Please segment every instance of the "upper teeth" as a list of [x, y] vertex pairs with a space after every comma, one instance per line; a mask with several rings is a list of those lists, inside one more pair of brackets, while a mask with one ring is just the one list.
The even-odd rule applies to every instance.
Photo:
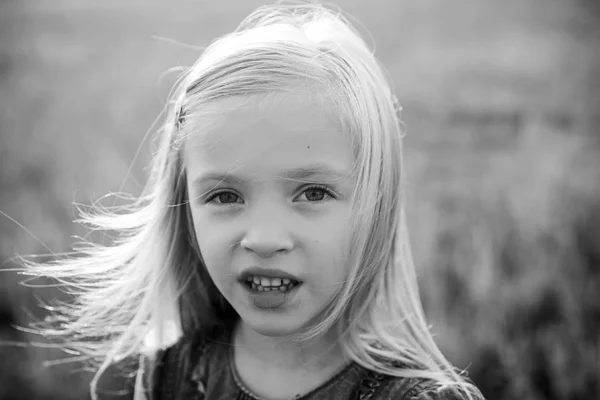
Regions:
[[280, 279], [282, 278], [272, 278], [253, 276], [251, 276], [246, 279], [253, 282], [257, 285], [260, 285], [264, 287], [271, 286], [279, 286], [283, 284], [285, 285], [290, 284], [291, 280], [287, 278]]

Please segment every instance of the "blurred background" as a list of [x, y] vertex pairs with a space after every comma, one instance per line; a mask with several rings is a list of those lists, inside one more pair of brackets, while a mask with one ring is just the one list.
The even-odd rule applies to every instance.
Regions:
[[[405, 150], [408, 173], [410, 228], [424, 305], [439, 345], [451, 361], [466, 370], [488, 399], [600, 399], [600, 2], [596, 0], [338, 0], [335, 4], [358, 19], [389, 75], [402, 105], [408, 131]], [[230, 32], [261, 1], [55, 0], [0, 0], [0, 268], [15, 268], [13, 256], [70, 251], [74, 236], [87, 233], [72, 222], [77, 216], [73, 203], [90, 204], [112, 190], [138, 195], [147, 176], [150, 148], [144, 138], [163, 106], [176, 74], [164, 74], [171, 67], [191, 65], [200, 50], [181, 45], [204, 46], [217, 36]], [[4, 270], [0, 275], [0, 399], [85, 399], [91, 376], [75, 364], [43, 366], [43, 361], [65, 357], [55, 350], [9, 344], [42, 340], [12, 328], [46, 316], [35, 299], [68, 299], [55, 288], [29, 288], [17, 283], [26, 278]]]

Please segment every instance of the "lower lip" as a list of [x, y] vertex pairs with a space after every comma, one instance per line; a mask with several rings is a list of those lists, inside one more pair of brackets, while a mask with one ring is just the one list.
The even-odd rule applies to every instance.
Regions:
[[277, 290], [273, 290], [266, 292], [255, 291], [246, 284], [244, 283], [240, 283], [245, 289], [248, 295], [250, 301], [256, 308], [266, 310], [272, 310], [280, 308], [291, 301], [303, 283], [296, 284], [291, 290], [284, 292]]

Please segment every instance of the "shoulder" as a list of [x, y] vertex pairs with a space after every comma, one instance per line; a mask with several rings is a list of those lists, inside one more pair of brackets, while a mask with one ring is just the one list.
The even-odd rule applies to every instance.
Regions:
[[211, 340], [221, 334], [222, 328], [218, 327], [216, 328], [196, 331], [179, 339], [176, 343], [165, 349], [158, 351], [149, 366], [146, 370], [145, 385], [150, 390], [153, 399], [164, 399], [179, 398], [178, 395], [189, 389], [188, 386], [195, 383], [192, 378], [192, 374], [195, 369], [197, 362], [210, 344]]
[[[392, 377], [388, 382], [383, 389], [378, 397], [382, 399], [411, 400], [468, 400], [468, 396], [463, 392], [454, 387], [443, 386], [433, 380], [422, 378], [404, 378]], [[472, 395], [472, 400], [484, 400], [483, 396], [477, 390], [474, 386], [471, 386], [474, 392]]]
[[[467, 395], [452, 387], [440, 387], [439, 385], [433, 384], [428, 381], [426, 382], [420, 382], [411, 387], [411, 388], [402, 399], [409, 400], [468, 400]], [[477, 396], [473, 396], [473, 400], [481, 400], [483, 399]]]
[[162, 366], [167, 367], [188, 362], [196, 362], [198, 358], [215, 339], [219, 338], [224, 334], [225, 328], [221, 326], [215, 326], [196, 330], [183, 336], [175, 343], [165, 349], [159, 350], [156, 355], [156, 367]]

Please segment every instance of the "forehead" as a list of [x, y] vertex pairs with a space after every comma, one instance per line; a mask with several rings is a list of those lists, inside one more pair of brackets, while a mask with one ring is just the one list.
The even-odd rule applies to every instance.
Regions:
[[200, 113], [190, 125], [191, 127], [185, 140], [185, 159], [186, 167], [191, 175], [208, 172], [245, 173], [258, 178], [309, 165], [321, 165], [349, 174], [353, 160], [352, 146], [349, 135], [340, 127], [326, 110], [324, 101], [316, 96], [279, 94], [265, 98], [230, 98], [211, 103], [209, 113]]

